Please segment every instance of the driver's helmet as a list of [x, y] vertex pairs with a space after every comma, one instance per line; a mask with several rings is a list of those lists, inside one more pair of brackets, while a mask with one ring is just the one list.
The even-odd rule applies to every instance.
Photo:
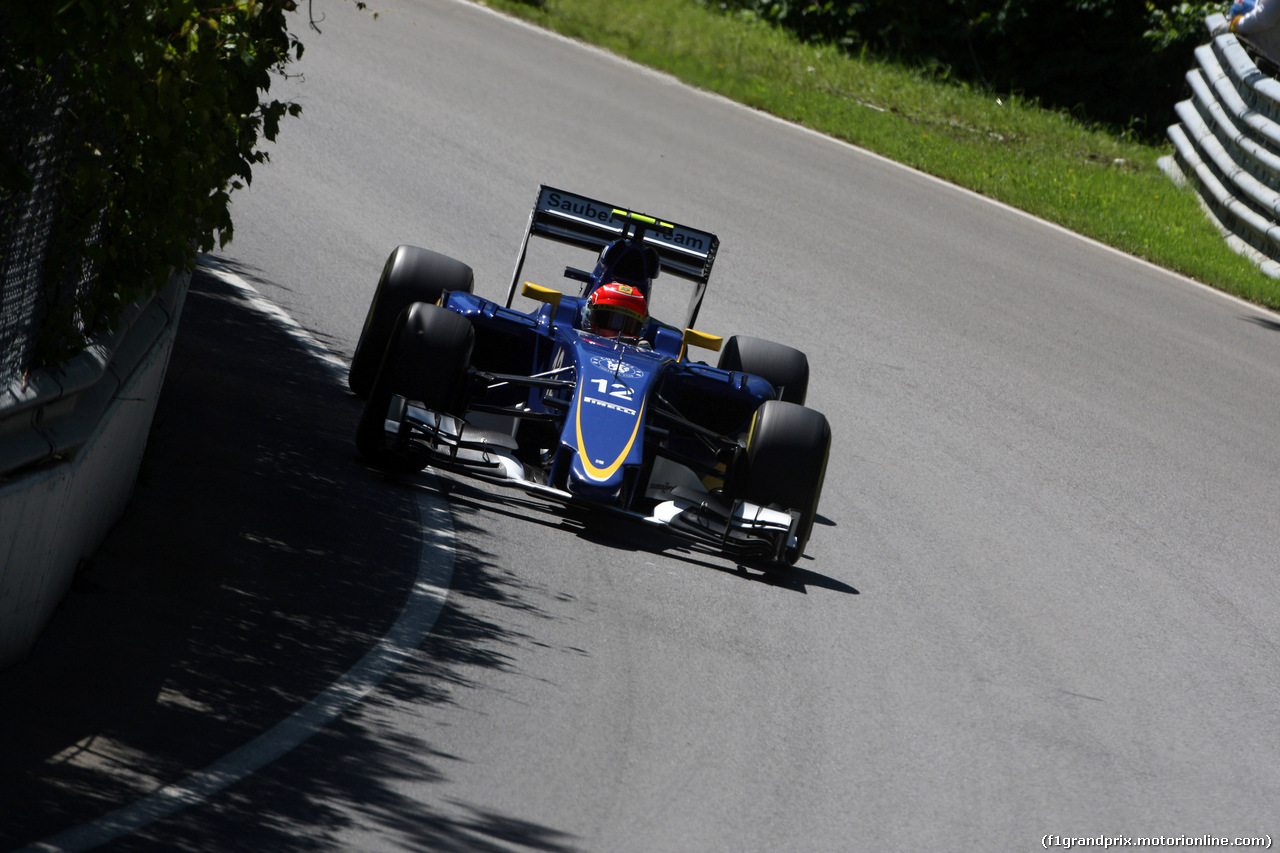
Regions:
[[588, 331], [603, 337], [639, 338], [649, 318], [645, 299], [638, 287], [617, 283], [607, 283], [595, 289], [587, 299], [585, 324]]

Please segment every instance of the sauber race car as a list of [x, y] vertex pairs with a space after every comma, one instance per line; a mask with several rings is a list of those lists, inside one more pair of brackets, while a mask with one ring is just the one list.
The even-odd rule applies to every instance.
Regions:
[[[370, 463], [385, 470], [416, 471], [430, 465], [554, 498], [618, 511], [741, 559], [791, 565], [804, 553], [818, 507], [831, 440], [826, 416], [804, 406], [809, 376], [808, 358], [798, 350], [752, 336], [716, 337], [693, 329], [718, 248], [716, 235], [543, 185], [521, 244], [505, 305], [474, 295], [472, 268], [444, 255], [405, 244], [393, 250], [383, 269], [349, 370], [349, 388], [367, 401], [356, 434], [357, 451]], [[564, 276], [577, 284], [573, 294], [524, 281], [520, 292], [538, 305], [527, 313], [511, 307], [533, 237], [595, 252], [594, 270], [565, 267]], [[650, 310], [669, 276], [692, 292], [683, 316], [660, 321]], [[715, 367], [690, 358], [692, 347], [720, 352]]]

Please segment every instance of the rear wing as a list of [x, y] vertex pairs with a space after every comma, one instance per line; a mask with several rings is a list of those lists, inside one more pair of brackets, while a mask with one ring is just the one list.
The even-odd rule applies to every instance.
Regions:
[[[513, 300], [531, 236], [538, 236], [596, 251], [623, 237], [629, 223], [641, 220], [654, 223], [644, 232], [643, 242], [657, 250], [662, 271], [693, 281], [698, 285], [696, 299], [700, 301], [714, 263], [719, 241], [713, 233], [646, 216], [573, 193], [541, 185], [520, 250], [506, 302], [508, 308]], [[615, 221], [615, 212], [619, 214], [621, 221]]]

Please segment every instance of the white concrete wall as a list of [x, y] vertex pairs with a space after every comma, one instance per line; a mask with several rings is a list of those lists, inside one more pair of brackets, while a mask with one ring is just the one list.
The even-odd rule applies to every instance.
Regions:
[[[75, 437], [75, 446], [62, 458], [55, 457], [7, 476], [0, 484], [0, 669], [24, 658], [73, 581], [78, 564], [93, 553], [125, 508], [135, 481], [166, 372], [189, 279], [183, 276], [148, 304], [112, 346], [112, 356], [94, 383], [78, 392], [73, 408], [91, 421], [78, 425], [75, 410], [41, 426], [52, 446], [58, 444], [58, 431]], [[0, 435], [0, 443], [29, 441], [35, 429], [23, 422]], [[43, 421], [38, 414], [28, 420]]]

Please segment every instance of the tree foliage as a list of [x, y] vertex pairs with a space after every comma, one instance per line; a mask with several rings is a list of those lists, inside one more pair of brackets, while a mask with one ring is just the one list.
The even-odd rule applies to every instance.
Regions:
[[1001, 92], [1018, 93], [1053, 107], [1066, 109], [1085, 120], [1103, 123], [1150, 138], [1162, 133], [1171, 119], [1196, 47], [1207, 40], [1203, 19], [1211, 11], [1225, 11], [1226, 3], [1161, 0], [937, 0], [840, 2], [807, 0], [719, 0], [718, 7], [747, 14], [784, 26], [806, 39], [836, 43], [852, 53], [861, 52], [924, 66], [940, 76], [963, 80]]
[[[55, 133], [63, 137], [56, 168], [57, 215], [43, 272], [47, 310], [37, 358], [53, 364], [84, 346], [85, 335], [114, 320], [120, 308], [164, 285], [172, 269], [193, 269], [197, 252], [230, 240], [229, 191], [251, 180], [253, 166], [267, 159], [258, 142], [276, 138], [283, 116], [299, 114], [301, 107], [265, 97], [274, 76], [302, 55], [303, 45], [289, 32], [286, 15], [295, 8], [294, 0], [225, 0], [217, 5], [189, 0], [42, 0], [7, 4], [0, 11], [0, 79], [9, 99], [22, 98], [56, 112]], [[32, 142], [0, 127], [0, 203], [32, 190], [29, 153]], [[94, 269], [99, 286], [84, 288], [76, 284], [80, 269]]]

